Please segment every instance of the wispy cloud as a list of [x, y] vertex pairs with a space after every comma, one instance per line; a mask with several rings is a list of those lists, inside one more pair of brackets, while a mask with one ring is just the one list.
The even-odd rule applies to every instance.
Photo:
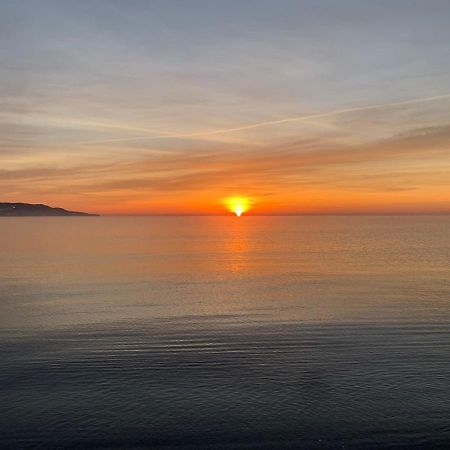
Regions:
[[[296, 122], [302, 122], [317, 121], [317, 119], [323, 119], [353, 113], [367, 111], [388, 109], [434, 101], [450, 99], [450, 94], [443, 94], [434, 96], [417, 98], [408, 100], [344, 108], [325, 112], [281, 118], [275, 120], [265, 121], [228, 128], [221, 128], [213, 130], [189, 133], [171, 132], [170, 131], [159, 134], [154, 130], [140, 130], [154, 136], [140, 136], [78, 142], [79, 145], [89, 145], [102, 143], [125, 142], [135, 140], [183, 139], [190, 138], [201, 138], [224, 134], [233, 133], [260, 128], [271, 127]], [[130, 127], [125, 129], [128, 131], [134, 130]], [[111, 125], [110, 128], [115, 128]]]
[[[380, 196], [410, 193], [440, 189], [448, 193], [449, 183], [446, 168], [450, 170], [450, 125], [418, 129], [370, 144], [352, 146], [325, 146], [321, 140], [300, 140], [260, 149], [244, 148], [231, 152], [226, 148], [197, 151], [189, 149], [176, 153], [157, 153], [132, 161], [118, 161], [76, 166], [68, 168], [48, 167], [0, 171], [0, 186], [5, 187], [13, 181], [16, 187], [26, 192], [38, 188], [48, 195], [57, 195], [62, 187], [74, 195], [112, 198], [145, 199], [159, 198], [163, 197], [172, 209], [176, 201], [192, 205], [196, 198], [223, 193], [243, 193], [258, 198], [270, 196], [277, 198], [289, 197], [292, 210], [301, 209], [302, 197], [309, 198], [316, 191], [344, 199], [356, 192], [368, 192]], [[296, 201], [292, 196], [295, 192], [298, 197]], [[126, 209], [128, 201], [121, 206]]]

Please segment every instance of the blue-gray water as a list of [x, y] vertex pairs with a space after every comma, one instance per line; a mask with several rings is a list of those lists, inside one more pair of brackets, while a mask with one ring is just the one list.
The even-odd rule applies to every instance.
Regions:
[[41, 449], [86, 448], [272, 449], [287, 448], [318, 449], [443, 449], [450, 446], [450, 217], [244, 217], [62, 218], [0, 218], [0, 448]]

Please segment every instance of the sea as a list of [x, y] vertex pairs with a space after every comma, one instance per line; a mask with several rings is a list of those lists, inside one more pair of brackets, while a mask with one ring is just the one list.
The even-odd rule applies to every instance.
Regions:
[[0, 218], [0, 449], [446, 449], [450, 448], [450, 216], [242, 216], [157, 216], [153, 217], [66, 217]]

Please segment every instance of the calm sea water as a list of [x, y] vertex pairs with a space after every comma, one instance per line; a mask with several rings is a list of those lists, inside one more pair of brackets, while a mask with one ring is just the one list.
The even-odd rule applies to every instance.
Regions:
[[61, 449], [65, 448], [296, 449], [442, 449], [450, 447], [450, 217], [184, 217], [122, 218], [106, 217], [54, 218], [0, 218], [0, 448]]

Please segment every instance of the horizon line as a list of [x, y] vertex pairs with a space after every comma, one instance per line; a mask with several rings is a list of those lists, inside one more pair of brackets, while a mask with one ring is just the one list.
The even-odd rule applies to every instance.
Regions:
[[[272, 213], [244, 214], [240, 217], [248, 216], [249, 217], [284, 217], [307, 216], [450, 216], [450, 211], [448, 212], [405, 212], [401, 213], [381, 212], [366, 213], [348, 212], [316, 213]], [[103, 214], [95, 213], [100, 217], [235, 217], [235, 213], [217, 213], [213, 214], [191, 213], [128, 213], [124, 214], [120, 213], [107, 213]]]

